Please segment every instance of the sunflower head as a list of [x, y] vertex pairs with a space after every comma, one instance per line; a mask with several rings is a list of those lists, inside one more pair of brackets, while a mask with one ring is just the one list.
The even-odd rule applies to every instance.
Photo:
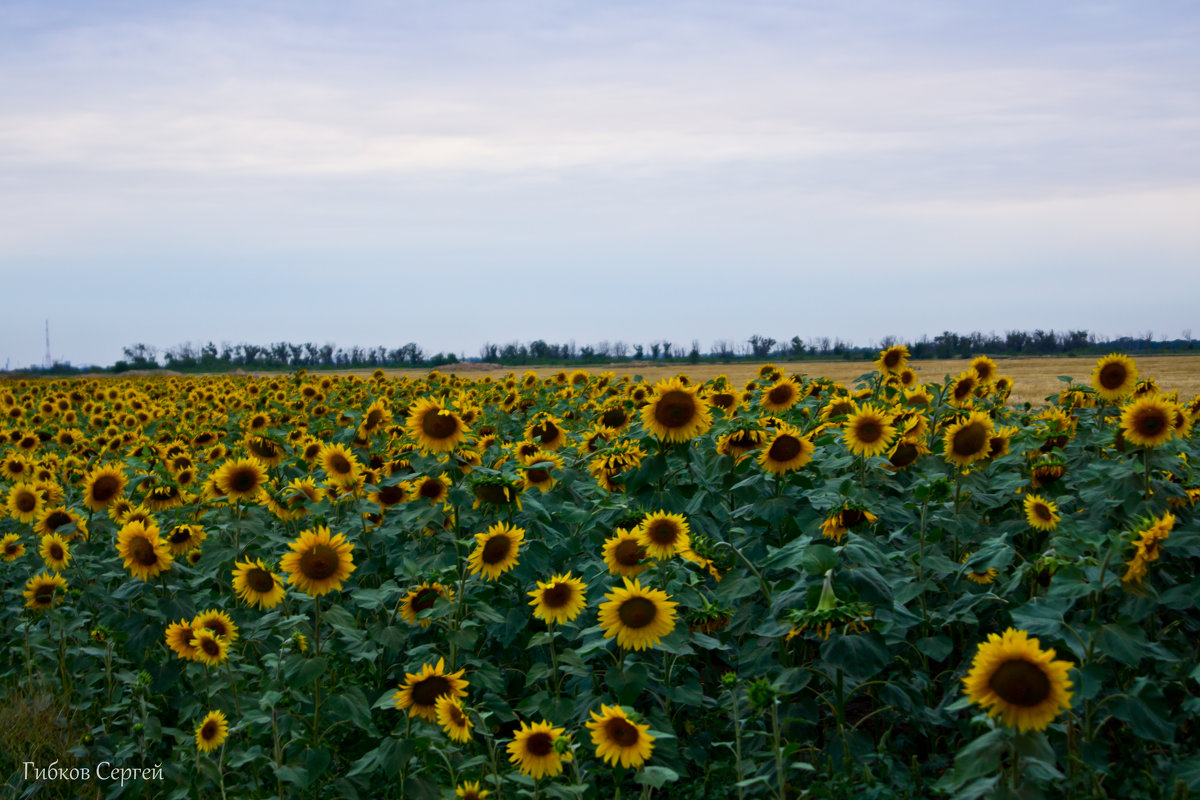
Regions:
[[1092, 373], [1092, 385], [1102, 399], [1112, 402], [1119, 401], [1132, 392], [1136, 386], [1138, 373], [1134, 360], [1124, 355], [1114, 353], [1099, 359]]
[[222, 746], [225, 742], [228, 734], [229, 726], [227, 719], [224, 713], [218, 710], [209, 712], [195, 728], [195, 740], [198, 751], [202, 753], [209, 753]]
[[569, 572], [565, 574], [556, 574], [547, 582], [538, 581], [536, 589], [527, 593], [532, 599], [528, 604], [534, 607], [533, 616], [548, 623], [566, 623], [576, 618], [586, 606], [586, 584]]
[[980, 412], [972, 412], [964, 418], [952, 424], [945, 432], [943, 453], [946, 460], [961, 467], [966, 467], [975, 462], [987, 458], [991, 448], [991, 438], [994, 432], [994, 427], [990, 417]]
[[638, 537], [638, 541], [649, 557], [657, 559], [667, 559], [680, 551], [690, 548], [690, 529], [683, 515], [659, 511], [646, 517], [634, 532]]
[[286, 593], [281, 579], [276, 575], [259, 559], [236, 562], [233, 574], [233, 588], [238, 597], [247, 604], [266, 610], [273, 608], [282, 601]]
[[605, 541], [603, 548], [604, 558], [611, 574], [627, 577], [635, 577], [648, 568], [646, 551], [637, 532], [617, 527], [612, 536]]
[[392, 695], [394, 706], [401, 710], [408, 709], [410, 716], [419, 716], [431, 722], [436, 722], [436, 701], [441, 697], [445, 696], [457, 699], [465, 696], [469, 682], [462, 678], [464, 671], [446, 672], [444, 659], [439, 659], [436, 665], [425, 663], [417, 673], [406, 673], [406, 678], [400, 689]]
[[504, 522], [500, 522], [491, 526], [487, 532], [475, 534], [476, 546], [468, 559], [471, 572], [482, 575], [489, 580], [496, 580], [505, 572], [515, 567], [518, 562], [519, 550], [524, 540], [525, 529], [513, 527]]
[[58, 573], [43, 572], [28, 579], [23, 590], [23, 596], [25, 600], [25, 607], [39, 611], [45, 610], [62, 603], [65, 597], [68, 586], [67, 581]]
[[706, 432], [711, 426], [711, 413], [707, 405], [698, 396], [698, 387], [686, 385], [677, 377], [661, 381], [655, 386], [653, 395], [642, 409], [642, 419], [644, 427], [659, 439], [669, 443], [687, 441]]
[[871, 457], [885, 453], [888, 449], [896, 433], [896, 429], [892, 422], [892, 414], [872, 404], [868, 404], [854, 409], [843, 425], [843, 439], [847, 447], [853, 454], [865, 457]]
[[670, 600], [668, 595], [663, 591], [642, 586], [637, 579], [623, 578], [624, 586], [613, 590], [606, 595], [607, 600], [599, 607], [599, 621], [606, 638], [616, 637], [619, 646], [626, 649], [641, 650], [656, 646], [662, 638], [674, 631], [677, 602]]
[[1120, 429], [1126, 441], [1137, 446], [1151, 448], [1163, 444], [1175, 434], [1175, 405], [1159, 395], [1152, 394], [1134, 399], [1124, 407], [1120, 420]]
[[520, 728], [514, 734], [514, 738], [507, 746], [510, 760], [524, 774], [537, 779], [544, 777], [553, 777], [561, 773], [563, 758], [554, 744], [564, 735], [564, 729], [555, 727], [544, 720], [531, 725], [522, 721]]
[[765, 470], [777, 475], [783, 475], [804, 466], [811, 462], [815, 448], [810, 438], [802, 434], [800, 430], [790, 425], [785, 424], [776, 427], [758, 456], [758, 464]]
[[990, 717], [1000, 717], [1001, 722], [1020, 731], [1043, 730], [1064, 710], [1069, 709], [1072, 692], [1067, 690], [1073, 685], [1068, 676], [1072, 663], [1055, 659], [1055, 650], [1041, 650], [1038, 639], [1029, 638], [1026, 631], [1009, 628], [1002, 634], [990, 634], [986, 642], [979, 645], [969, 673], [963, 680], [965, 691], [969, 699], [986, 710]]
[[341, 589], [343, 583], [356, 568], [352, 556], [354, 545], [346, 541], [344, 534], [332, 534], [326, 526], [319, 526], [313, 529], [303, 531], [289, 546], [292, 552], [285, 554], [281, 560], [281, 569], [289, 574], [288, 581], [307, 594], [315, 597]]
[[637, 769], [641, 767], [652, 754], [655, 737], [649, 734], [649, 725], [635, 721], [619, 706], [606, 706], [602, 704], [600, 712], [590, 712], [591, 721], [585, 724], [591, 732], [592, 741], [596, 748], [596, 755], [611, 765]]
[[407, 431], [425, 453], [438, 453], [451, 452], [465, 439], [469, 429], [460, 417], [439, 401], [430, 398], [426, 398], [419, 401], [410, 409], [406, 424]]

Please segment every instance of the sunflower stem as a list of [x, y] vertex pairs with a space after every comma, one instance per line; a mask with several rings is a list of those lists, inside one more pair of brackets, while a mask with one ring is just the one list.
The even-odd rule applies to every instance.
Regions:
[[777, 709], [779, 704], [778, 698], [774, 698], [771, 703], [771, 714], [773, 751], [776, 767], [776, 772], [778, 791], [778, 800], [785, 800], [785, 777], [783, 761], [783, 750], [781, 742]]
[[237, 683], [233, 674], [231, 662], [227, 659], [224, 666], [226, 666], [232, 692], [235, 702], [235, 708], [239, 717], [241, 717], [242, 713], [237, 687]]
[[737, 788], [738, 800], [744, 800], [744, 793], [743, 778], [744, 774], [741, 744], [741, 725], [737, 691], [736, 686], [732, 686], [730, 691], [733, 715], [734, 733], [735, 766], [737, 779]]
[[[321, 678], [319, 674], [315, 680], [314, 693], [313, 726], [314, 744], [319, 746], [322, 736], [319, 721], [321, 702]], [[319, 595], [314, 597], [315, 611], [313, 632], [315, 655], [319, 658], [321, 653], [320, 624], [321, 599]]]

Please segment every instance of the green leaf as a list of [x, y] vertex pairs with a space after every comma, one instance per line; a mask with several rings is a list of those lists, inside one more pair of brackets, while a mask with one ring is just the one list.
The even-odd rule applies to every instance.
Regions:
[[876, 633], [848, 635], [835, 634], [822, 643], [820, 651], [822, 659], [832, 666], [839, 667], [848, 675], [859, 680], [866, 680], [884, 668], [891, 660], [888, 650]]
[[814, 575], [822, 575], [837, 565], [838, 557], [833, 548], [822, 544], [810, 544], [804, 551], [802, 562], [805, 571]]
[[1123, 695], [1114, 698], [1108, 702], [1107, 707], [1112, 716], [1128, 724], [1129, 728], [1138, 736], [1154, 740], [1166, 744], [1172, 744], [1174, 739], [1175, 725], [1153, 711], [1145, 698]]
[[646, 766], [635, 775], [635, 780], [642, 785], [647, 785], [653, 788], [660, 788], [670, 782], [674, 782], [679, 780], [679, 775], [675, 771], [663, 766]]
[[292, 676], [289, 685], [297, 688], [306, 687], [313, 682], [316, 678], [324, 673], [326, 666], [326, 659], [323, 657], [317, 657], [304, 660]]
[[926, 637], [918, 640], [915, 644], [916, 648], [922, 653], [931, 659], [939, 662], [944, 661], [953, 649], [953, 644], [949, 637], [942, 635], [931, 637]]

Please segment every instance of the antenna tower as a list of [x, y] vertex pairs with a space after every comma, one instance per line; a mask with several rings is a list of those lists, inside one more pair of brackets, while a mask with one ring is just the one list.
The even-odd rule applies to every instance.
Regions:
[[52, 368], [53, 364], [51, 354], [50, 345], [49, 324], [47, 318], [45, 325], [46, 350], [44, 358], [43, 367], [48, 370]]

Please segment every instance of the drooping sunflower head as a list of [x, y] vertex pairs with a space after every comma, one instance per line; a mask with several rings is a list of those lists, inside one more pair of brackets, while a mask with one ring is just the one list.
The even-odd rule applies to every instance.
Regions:
[[1136, 386], [1138, 373], [1135, 362], [1127, 356], [1114, 353], [1099, 359], [1092, 373], [1092, 385], [1101, 398], [1110, 402], [1119, 401], [1132, 392]]
[[417, 673], [406, 673], [406, 678], [401, 687], [393, 696], [394, 707], [401, 710], [408, 709], [410, 716], [421, 717], [431, 722], [436, 722], [436, 702], [439, 697], [447, 696], [455, 699], [465, 697], [469, 682], [462, 678], [464, 670], [448, 673], [445, 668], [444, 659], [439, 659], [436, 665], [425, 663]]
[[292, 552], [285, 554], [281, 560], [281, 569], [289, 574], [288, 581], [306, 594], [316, 597], [342, 589], [342, 584], [356, 568], [353, 562], [354, 545], [348, 542], [343, 534], [332, 535], [328, 527], [318, 526], [313, 529], [302, 531], [299, 537], [288, 545]]
[[664, 380], [655, 385], [653, 394], [642, 410], [642, 421], [645, 429], [661, 440], [668, 442], [683, 442], [705, 433], [711, 426], [711, 414], [707, 405], [698, 396], [698, 387], [686, 385], [678, 377]]
[[189, 550], [200, 546], [208, 536], [200, 524], [181, 524], [173, 527], [167, 535], [166, 542], [173, 556], [185, 555]]
[[1038, 639], [1029, 638], [1026, 631], [1009, 628], [1002, 634], [990, 634], [987, 641], [979, 645], [969, 673], [963, 680], [965, 691], [969, 699], [986, 710], [989, 716], [999, 716], [1003, 723], [1020, 731], [1042, 731], [1064, 710], [1069, 709], [1072, 692], [1067, 690], [1073, 685], [1068, 676], [1072, 663], [1055, 659], [1055, 650], [1041, 650]]
[[527, 593], [532, 599], [528, 604], [534, 607], [533, 615], [544, 622], [561, 624], [574, 620], [586, 606], [586, 584], [569, 572], [564, 574], [556, 574], [547, 582], [537, 582], [537, 589]]
[[642, 586], [637, 579], [623, 578], [624, 586], [613, 590], [606, 595], [607, 600], [599, 607], [599, 621], [606, 638], [616, 637], [619, 646], [626, 649], [641, 650], [657, 645], [662, 638], [674, 630], [677, 604], [663, 591]]
[[524, 540], [524, 529], [511, 526], [504, 522], [500, 522], [493, 525], [484, 533], [475, 534], [476, 546], [469, 558], [469, 565], [472, 573], [480, 574], [489, 580], [497, 580], [503, 573], [512, 569], [518, 564], [519, 550]]
[[602, 704], [600, 712], [590, 712], [591, 721], [585, 724], [591, 732], [592, 741], [596, 748], [596, 755], [610, 765], [638, 769], [652, 754], [655, 737], [649, 734], [649, 725], [636, 722], [619, 706], [607, 706]]
[[433, 618], [428, 612], [435, 608], [440, 598], [451, 603], [454, 598], [454, 590], [439, 583], [430, 583], [426, 582], [407, 592], [400, 605], [400, 615], [407, 623], [427, 629], [433, 623]]
[[0, 541], [0, 558], [7, 562], [15, 561], [26, 553], [26, 549], [24, 545], [21, 541], [20, 535], [16, 533], [10, 533], [5, 535]]

